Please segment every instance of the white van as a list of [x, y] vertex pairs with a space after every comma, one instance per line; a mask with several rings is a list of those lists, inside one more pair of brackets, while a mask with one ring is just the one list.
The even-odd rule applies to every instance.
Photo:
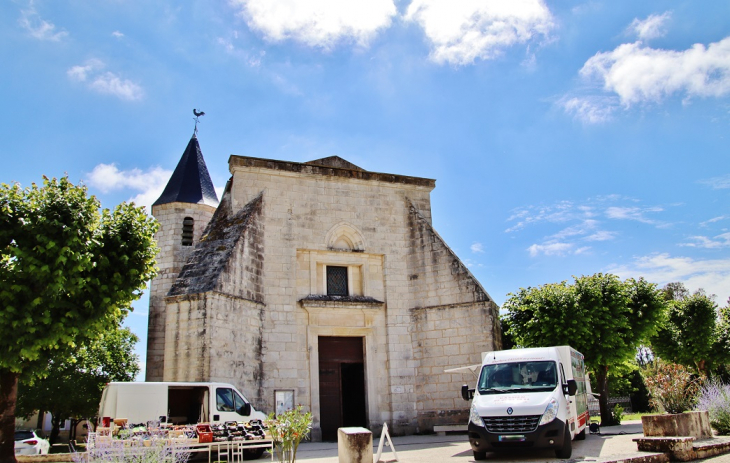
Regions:
[[586, 373], [583, 354], [568, 346], [517, 349], [482, 353], [482, 362], [479, 373], [476, 388], [471, 390], [467, 385], [462, 386], [462, 397], [466, 400], [472, 400], [468, 430], [469, 439], [475, 460], [484, 460], [487, 452], [513, 448], [527, 448], [554, 449], [557, 458], [569, 458], [572, 453], [572, 439], [585, 440], [587, 424], [589, 420], [587, 398], [590, 388]]
[[103, 391], [98, 416], [100, 420], [104, 418], [126, 418], [130, 424], [145, 423], [156, 420], [176, 425], [233, 421], [241, 422], [266, 419], [266, 414], [255, 410], [245, 396], [232, 385], [225, 383], [187, 382], [110, 382]]

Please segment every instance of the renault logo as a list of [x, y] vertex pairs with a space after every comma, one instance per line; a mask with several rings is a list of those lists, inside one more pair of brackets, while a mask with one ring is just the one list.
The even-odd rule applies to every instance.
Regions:
[[508, 415], [511, 415], [513, 412], [512, 406], [511, 408], [510, 406], [507, 410]]

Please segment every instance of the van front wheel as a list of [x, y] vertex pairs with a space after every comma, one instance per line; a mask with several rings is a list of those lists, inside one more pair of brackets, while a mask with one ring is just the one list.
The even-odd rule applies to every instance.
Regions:
[[570, 431], [567, 425], [566, 426], [564, 436], [563, 444], [561, 448], [555, 450], [556, 458], [566, 459], [570, 458], [572, 454], [572, 444]]
[[474, 460], [478, 460], [476, 461], [482, 460], [486, 460], [486, 452], [481, 452], [473, 451]]

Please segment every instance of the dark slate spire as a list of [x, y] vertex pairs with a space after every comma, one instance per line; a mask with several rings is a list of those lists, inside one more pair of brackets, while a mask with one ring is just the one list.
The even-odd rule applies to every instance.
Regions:
[[218, 203], [217, 195], [207, 169], [197, 138], [193, 135], [161, 196], [153, 205], [158, 205], [176, 202], [199, 204], [205, 204], [216, 207]]

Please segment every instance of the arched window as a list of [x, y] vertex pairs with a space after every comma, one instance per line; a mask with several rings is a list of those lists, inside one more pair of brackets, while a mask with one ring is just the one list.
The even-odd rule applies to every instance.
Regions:
[[185, 217], [183, 221], [182, 232], [182, 246], [192, 246], [193, 242], [194, 219], [190, 217]]

